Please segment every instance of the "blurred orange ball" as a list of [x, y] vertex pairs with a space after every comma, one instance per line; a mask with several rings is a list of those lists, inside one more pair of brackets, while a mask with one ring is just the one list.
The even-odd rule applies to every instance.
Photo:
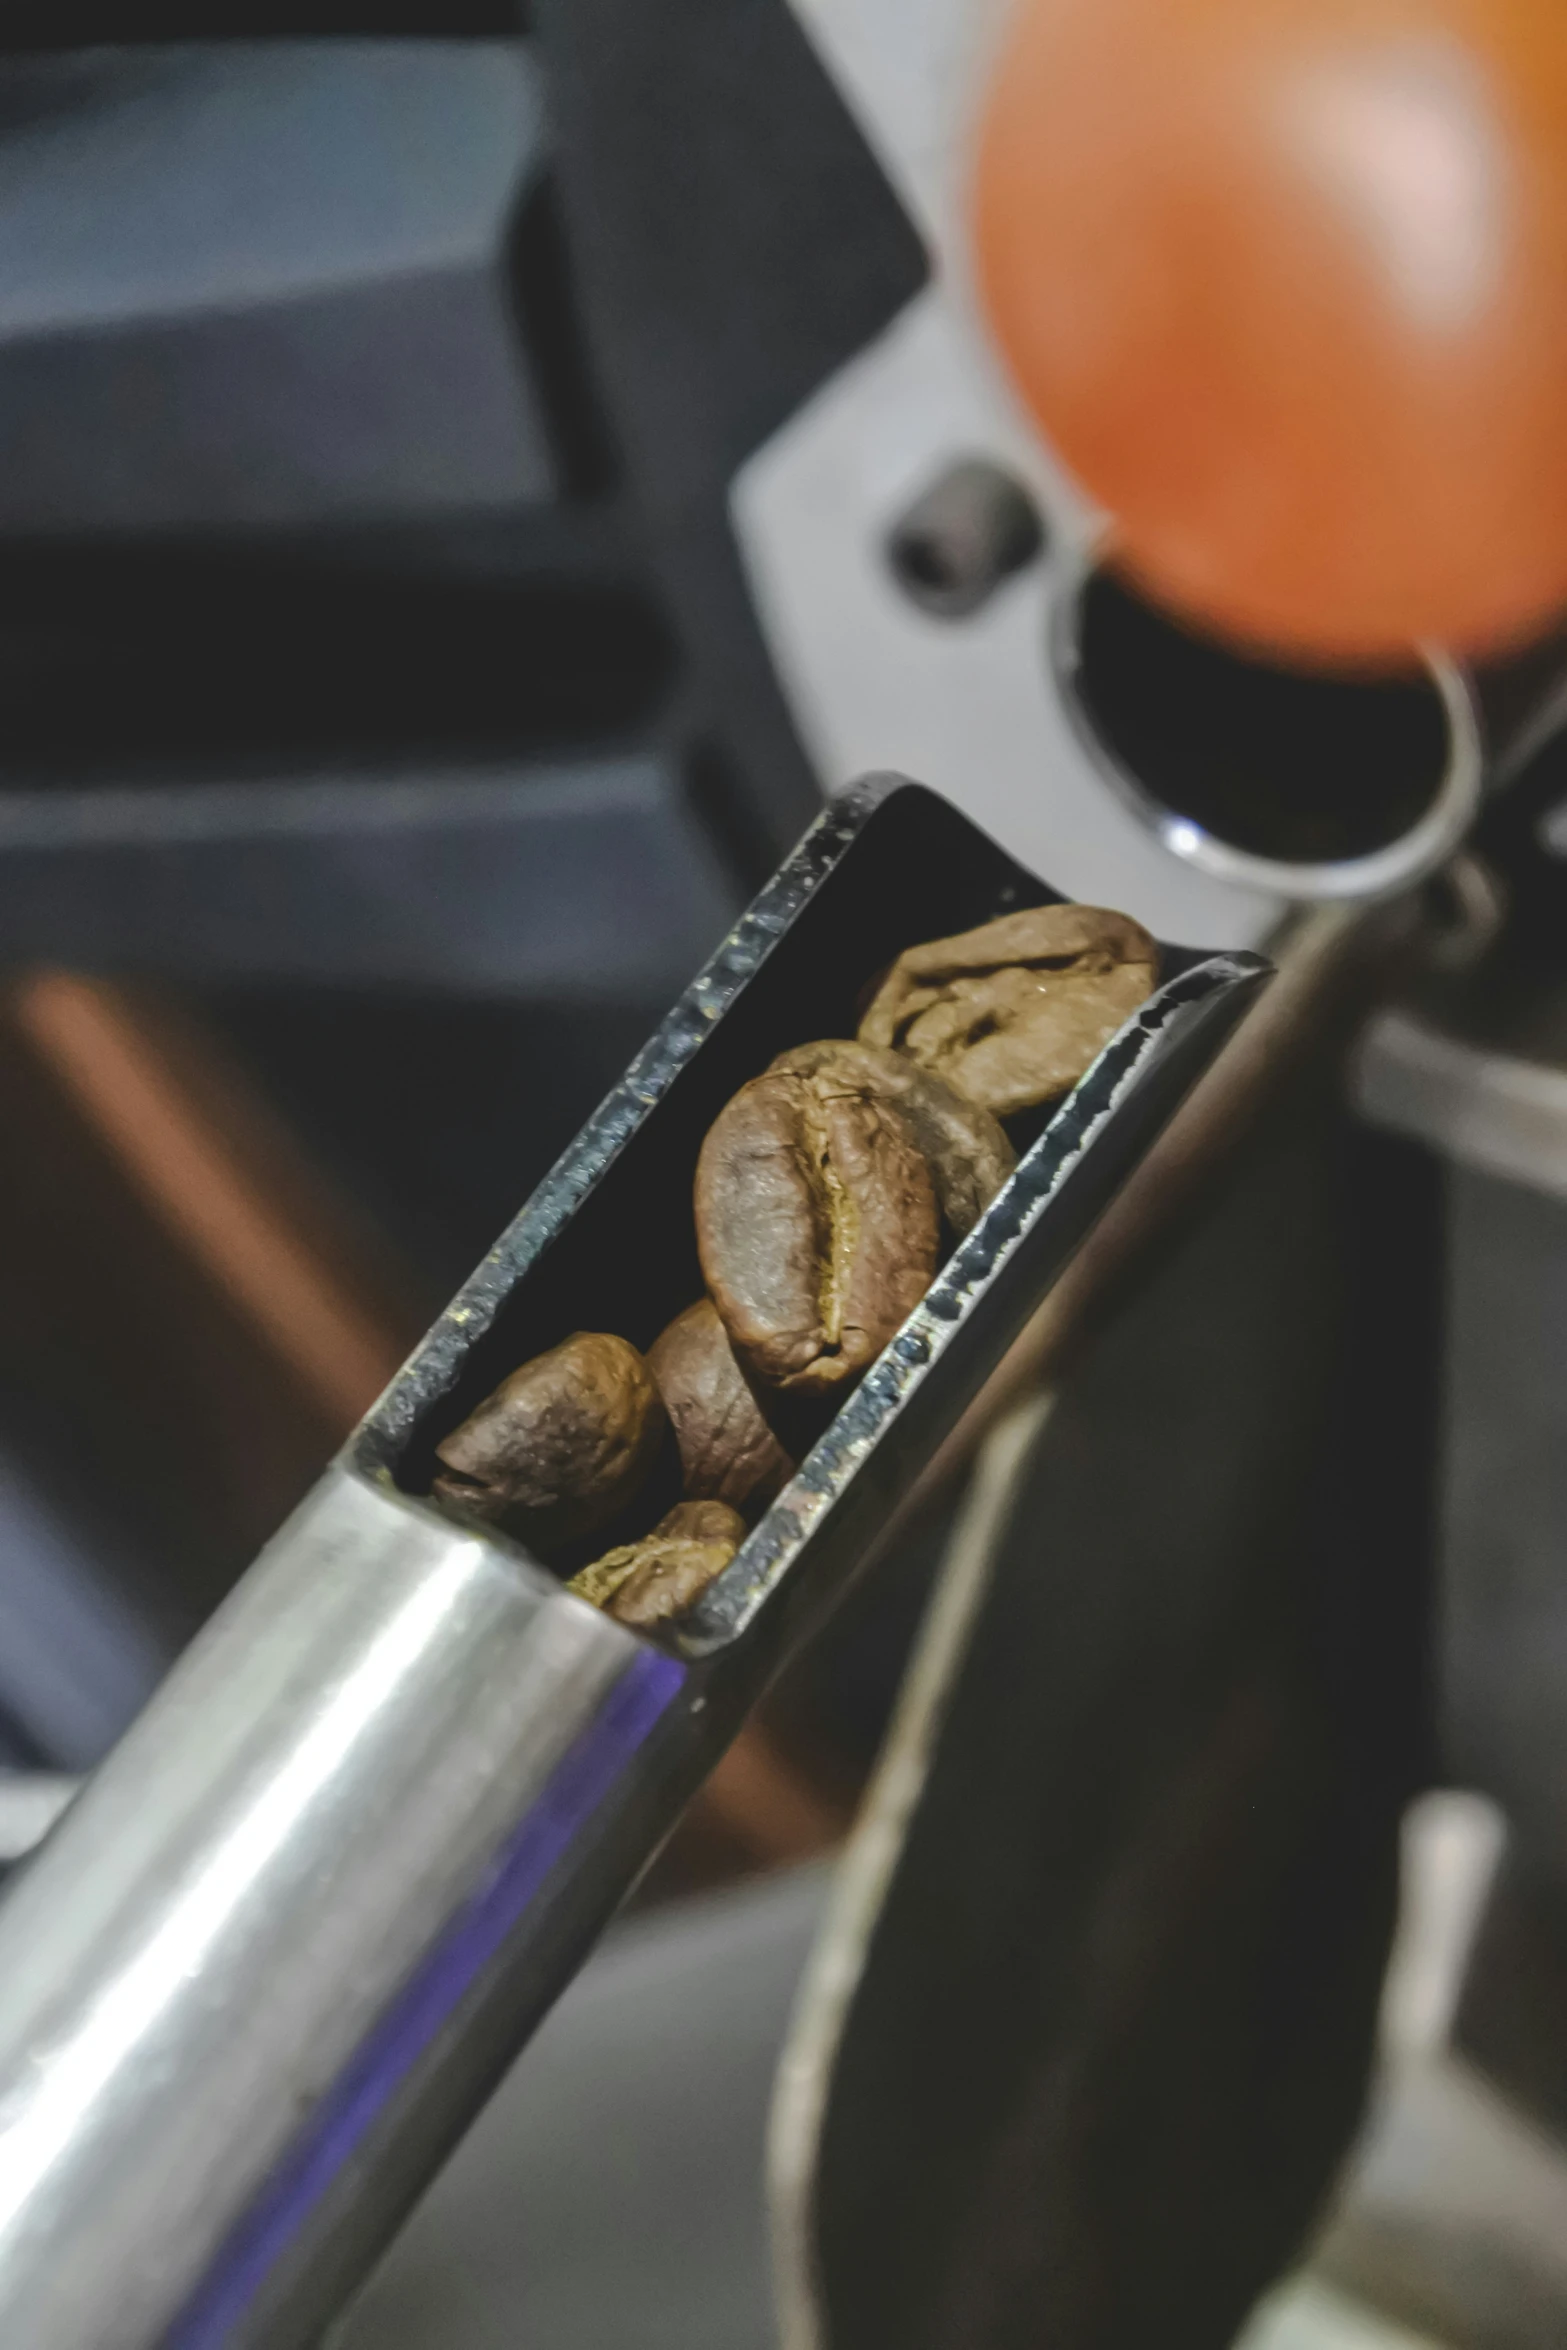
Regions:
[[975, 196], [980, 286], [1019, 388], [1067, 467], [1114, 518], [1123, 560], [1155, 595], [1224, 632], [1299, 656], [1358, 662], [1397, 657], [1416, 639], [1481, 650], [1525, 634], [1567, 602], [1567, 0], [1025, 0], [1011, 27], [980, 129]]

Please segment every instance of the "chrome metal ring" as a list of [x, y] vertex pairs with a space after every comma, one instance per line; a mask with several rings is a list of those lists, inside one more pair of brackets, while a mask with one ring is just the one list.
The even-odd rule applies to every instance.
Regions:
[[1081, 616], [1084, 593], [1099, 568], [1089, 555], [1061, 577], [1050, 605], [1049, 658], [1073, 732], [1113, 792], [1175, 856], [1224, 882], [1300, 901], [1367, 900], [1399, 894], [1442, 865], [1467, 836], [1483, 801], [1485, 778], [1484, 742], [1477, 702], [1464, 668], [1439, 649], [1422, 647], [1419, 653], [1444, 709], [1448, 741], [1448, 759], [1430, 804], [1416, 823], [1397, 838], [1373, 850], [1333, 861], [1301, 862], [1261, 854], [1233, 844], [1161, 799], [1105, 742], [1082, 688]]

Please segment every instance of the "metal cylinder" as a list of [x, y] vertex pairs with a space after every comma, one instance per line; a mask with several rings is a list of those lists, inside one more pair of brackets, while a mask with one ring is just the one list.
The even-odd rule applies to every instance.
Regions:
[[[1402, 807], [1390, 833], [1354, 846], [1266, 849], [1257, 841], [1235, 837], [1208, 805], [1215, 773], [1213, 726], [1217, 688], [1208, 669], [1195, 679], [1182, 672], [1178, 714], [1202, 713], [1202, 732], [1189, 748], [1203, 787], [1195, 804], [1189, 795], [1194, 773], [1162, 778], [1144, 772], [1114, 742], [1089, 685], [1088, 624], [1092, 600], [1104, 596], [1156, 623], [1167, 636], [1174, 624], [1117, 584], [1101, 564], [1088, 560], [1062, 571], [1051, 607], [1049, 656], [1068, 720], [1103, 781], [1174, 856], [1225, 883], [1298, 903], [1369, 900], [1405, 893], [1450, 857], [1470, 831], [1481, 806], [1485, 779], [1485, 751], [1476, 696], [1465, 672], [1440, 649], [1424, 648], [1419, 657], [1431, 713], [1440, 728], [1440, 760], [1424, 781], [1419, 807]], [[1287, 744], [1301, 720], [1301, 695], [1316, 703], [1357, 687], [1372, 694], [1409, 693], [1414, 681], [1299, 675], [1231, 652], [1234, 674], [1247, 678], [1236, 706], [1244, 708], [1262, 677], [1282, 682], [1292, 697], [1290, 710], [1269, 713], [1272, 737]], [[1362, 714], [1347, 737], [1336, 736], [1336, 756], [1312, 768], [1303, 814], [1312, 816], [1303, 836], [1311, 840], [1350, 745], [1385, 787], [1412, 785]], [[1243, 801], [1247, 816], [1267, 800], [1268, 773], [1247, 767]], [[1121, 696], [1146, 711], [1151, 693], [1143, 670], [1120, 679]], [[1372, 813], [1379, 803], [1369, 784], [1356, 798], [1360, 814]], [[1198, 658], [1211, 664], [1218, 649], [1207, 645]]]
[[378, 2249], [499, 2070], [495, 2041], [521, 2038], [624, 1885], [623, 1858], [592, 1866], [595, 1836], [634, 1777], [646, 1783], [649, 1741], [680, 1706], [688, 1672], [486, 1540], [336, 1469], [286, 1527], [0, 1903], [0, 2333], [7, 2350], [121, 2350], [306, 2341]]

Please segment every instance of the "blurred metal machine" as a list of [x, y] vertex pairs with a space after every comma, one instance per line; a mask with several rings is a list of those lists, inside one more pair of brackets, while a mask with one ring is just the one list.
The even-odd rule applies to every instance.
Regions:
[[[0, 1816], [0, 1864], [117, 1736], [822, 803], [868, 768], [916, 773], [1053, 886], [1134, 911], [1165, 938], [1278, 951], [1275, 1027], [1161, 1158], [1159, 1202], [1134, 1185], [1047, 1310], [1016, 1378], [1063, 1380], [985, 1604], [948, 1665], [974, 1721], [901, 1825], [899, 1901], [941, 1903], [952, 1850], [928, 1825], [976, 1762], [1000, 1659], [1074, 1623], [1018, 1778], [1017, 1831], [1058, 1900], [1051, 1979], [1076, 1983], [1115, 1900], [1172, 1959], [1147, 2006], [1149, 2079], [1183, 2035], [1242, 2078], [1214, 2004], [1180, 2005], [1180, 1954], [1211, 1931], [1269, 2049], [1321, 2050], [1321, 2108], [1270, 2106], [1298, 2167], [1189, 2266], [1184, 2341], [1216, 2347], [1301, 2231], [1362, 2094], [1400, 1804], [1453, 1777], [1497, 1798], [1511, 1834], [1456, 2015], [1460, 2043], [1546, 2132], [1567, 2133], [1567, 1893], [1560, 1816], [1567, 1683], [1560, 1295], [1567, 1259], [1567, 780], [1559, 644], [1473, 680], [1443, 664], [1394, 684], [1298, 680], [1185, 636], [1097, 567], [1095, 530], [1012, 405], [973, 318], [961, 227], [961, 133], [989, 18], [952, 0], [534, 0], [528, 9], [254, 0], [224, 38], [178, 7], [104, 16], [77, 1], [0, 27], [0, 634], [0, 1108], [12, 1137], [0, 1185], [0, 1759], [38, 1781]], [[843, 2350], [914, 2338], [885, 2212], [909, 2213], [908, 2182], [862, 2158], [906, 2069], [895, 2035], [853, 2043], [861, 2082], [824, 2115], [822, 2246]], [[1258, 1923], [1268, 1855], [1239, 1836], [1212, 1899], [1162, 1944], [1158, 1857], [1136, 1839], [1158, 1785], [1207, 1758], [1220, 1813], [1255, 1768], [1287, 1821], [1272, 1848], [1322, 1961], [1317, 2005]], [[1012, 2341], [987, 2262], [1038, 2289], [1014, 2235], [960, 2229], [957, 2192], [940, 2194], [921, 2240], [951, 2271], [920, 2308], [963, 2340]], [[998, 2156], [999, 2200], [1085, 2169], [1082, 2090]], [[1130, 2277], [1158, 2200], [1121, 2145], [1084, 2226]], [[1036, 2079], [1119, 2063], [1131, 1990], [1078, 2040], [1037, 2014]], [[865, 1679], [843, 1676], [834, 1722], [862, 1756], [882, 1729], [906, 1620]], [[1045, 1715], [1101, 1759], [1079, 1844], [1022, 1796], [1072, 1782]], [[1038, 1571], [1036, 1527], [1062, 1522], [1109, 1568], [1099, 1612]], [[1078, 2275], [1059, 2340], [1109, 2350], [1149, 2319]], [[1151, 1647], [1129, 1637], [1163, 1540], [1196, 1563]], [[1191, 2173], [1214, 2211], [1267, 2154], [1220, 2129]], [[913, 1928], [875, 1946], [896, 1985], [877, 2015], [918, 2017]], [[1028, 1932], [997, 1888], [973, 1968]], [[1145, 1505], [1105, 1483], [1129, 1453], [1148, 1463]], [[1209, 1386], [1198, 1298], [1231, 1339]], [[1155, 2130], [1157, 2184], [1186, 2158]]]

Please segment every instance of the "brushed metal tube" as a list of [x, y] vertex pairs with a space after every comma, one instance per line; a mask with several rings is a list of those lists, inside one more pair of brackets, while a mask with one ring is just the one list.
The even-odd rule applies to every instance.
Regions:
[[[504, 1551], [338, 1469], [308, 1498], [0, 1902], [0, 2338], [9, 2350], [125, 2350], [309, 2339], [354, 2275], [317, 2287], [310, 2272], [348, 2259], [361, 2274], [439, 2154], [396, 2159], [396, 2134], [450, 2140], [495, 2075], [489, 2061], [454, 2103], [455, 2041], [486, 2021], [491, 1980], [552, 1940], [560, 1946], [508, 2020], [517, 2037], [625, 1885], [622, 1859], [592, 1867], [593, 1823], [648, 1766], [647, 1745], [681, 1699], [689, 1674]], [[433, 2059], [446, 2090], [430, 2100]]]

